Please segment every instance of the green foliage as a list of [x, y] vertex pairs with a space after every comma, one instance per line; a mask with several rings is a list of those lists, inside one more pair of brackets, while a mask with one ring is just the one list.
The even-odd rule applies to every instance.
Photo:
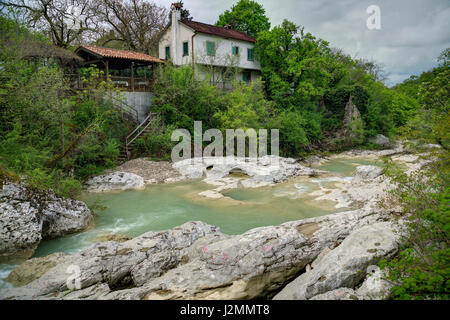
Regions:
[[[58, 63], [51, 59], [44, 60], [34, 59], [23, 60], [17, 50], [4, 51], [9, 44], [16, 44], [20, 40], [32, 37], [27, 30], [12, 22], [1, 18], [0, 28], [15, 31], [0, 39], [4, 50], [0, 50], [0, 77], [2, 81], [0, 85], [0, 161], [6, 169], [26, 176], [30, 185], [45, 189], [51, 188], [61, 195], [73, 196], [81, 190], [81, 181], [86, 178], [116, 164], [120, 146], [120, 142], [129, 130], [117, 112], [104, 102], [102, 97], [106, 91], [111, 89], [111, 84], [102, 80], [98, 69], [88, 68], [82, 70], [87, 89], [77, 93], [71, 93]], [[33, 36], [33, 42], [39, 40], [39, 36]]]
[[272, 127], [280, 129], [280, 135], [279, 140], [282, 147], [280, 151], [281, 155], [299, 155], [309, 143], [304, 127], [308, 121], [307, 119], [303, 117], [299, 112], [291, 111], [284, 111], [275, 118], [271, 124]]
[[176, 145], [176, 142], [172, 142], [171, 139], [172, 132], [178, 128], [173, 125], [164, 126], [162, 119], [158, 118], [153, 123], [151, 132], [145, 134], [138, 138], [134, 148], [134, 152], [133, 156], [138, 157], [151, 157], [155, 159], [170, 160], [170, 156], [172, 148]]
[[[428, 142], [441, 144], [444, 148], [448, 149], [450, 145], [450, 131], [447, 126], [450, 122], [449, 110], [450, 106], [450, 67], [447, 61], [443, 61], [440, 66], [427, 73], [426, 80], [420, 77], [421, 81], [417, 81], [417, 99], [420, 106], [415, 113], [413, 117], [410, 117], [402, 130], [402, 134], [412, 139], [417, 139]], [[445, 56], [446, 49], [441, 56]]]
[[400, 92], [393, 91], [393, 96], [391, 102], [391, 111], [393, 119], [394, 124], [397, 128], [405, 125], [408, 121], [410, 119], [415, 115], [419, 106], [419, 102], [414, 98], [404, 93]]
[[258, 59], [261, 63], [262, 76], [266, 86], [266, 90], [269, 98], [276, 102], [277, 107], [283, 109], [294, 108], [298, 109], [314, 108], [318, 103], [320, 97], [324, 94], [326, 89], [334, 79], [336, 63], [332, 58], [331, 52], [326, 41], [316, 38], [309, 33], [304, 33], [303, 29], [291, 22], [284, 20], [281, 26], [276, 26], [272, 30], [263, 32], [259, 36], [255, 48]]
[[448, 281], [450, 277], [450, 251], [449, 247], [450, 231], [450, 211], [449, 164], [449, 155], [446, 150], [433, 155], [435, 161], [430, 163], [428, 168], [416, 171], [410, 175], [406, 174], [399, 168], [391, 164], [386, 168], [386, 173], [396, 185], [390, 196], [385, 202], [402, 207], [406, 230], [406, 234], [403, 238], [402, 246], [398, 255], [389, 261], [383, 260], [379, 265], [387, 271], [385, 277], [395, 285], [391, 291], [391, 297], [395, 299], [448, 299], [450, 295], [450, 285]]
[[219, 110], [215, 113], [214, 117], [220, 125], [220, 128], [225, 132], [226, 129], [236, 129], [241, 128], [245, 130], [249, 128], [257, 129], [262, 128], [267, 128], [268, 120], [273, 114], [274, 103], [266, 100], [261, 87], [261, 83], [251, 83], [250, 85], [240, 84], [235, 84], [234, 90], [229, 93], [222, 96], [221, 99], [221, 105], [225, 105], [225, 109]]
[[223, 27], [226, 25], [231, 25], [232, 29], [241, 31], [256, 38], [260, 32], [270, 30], [270, 23], [268, 18], [265, 14], [265, 9], [258, 2], [249, 0], [241, 0], [236, 4], [232, 6], [231, 10], [227, 10], [221, 15], [215, 25]]
[[204, 126], [213, 127], [217, 127], [217, 123], [213, 122], [213, 116], [220, 106], [219, 92], [216, 88], [212, 86], [206, 81], [197, 81], [195, 77], [193, 68], [189, 66], [177, 67], [167, 64], [166, 66], [159, 68], [154, 88], [153, 110], [162, 114], [167, 125], [174, 125], [179, 128], [193, 129], [194, 120], [199, 121], [203, 121]]
[[395, 133], [395, 129], [393, 117], [391, 112], [392, 98], [392, 92], [380, 82], [370, 82], [367, 87], [367, 89], [370, 93], [369, 99], [366, 112], [362, 114], [365, 125], [366, 134], [369, 138], [380, 133], [389, 136]]

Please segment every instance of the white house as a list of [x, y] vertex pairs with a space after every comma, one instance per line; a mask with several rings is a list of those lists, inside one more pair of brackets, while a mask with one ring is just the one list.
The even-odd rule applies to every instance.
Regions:
[[228, 27], [219, 27], [207, 24], [189, 20], [181, 20], [181, 5], [177, 3], [172, 4], [171, 23], [162, 36], [159, 41], [159, 58], [172, 61], [175, 65], [184, 65], [193, 64], [198, 78], [204, 78], [208, 76], [210, 80], [213, 84], [227, 88], [231, 86], [233, 80], [240, 81], [247, 83], [254, 81], [260, 77], [260, 63], [255, 59], [254, 46], [256, 40], [252, 37], [240, 31], [234, 30]]

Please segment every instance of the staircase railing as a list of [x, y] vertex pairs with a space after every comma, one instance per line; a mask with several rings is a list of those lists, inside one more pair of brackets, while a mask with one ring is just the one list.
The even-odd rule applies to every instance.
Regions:
[[[139, 123], [139, 112], [133, 107], [129, 105], [125, 102], [122, 100], [112, 95], [108, 96], [113, 100], [112, 103], [112, 107], [118, 111], [126, 114], [130, 119], [131, 120], [136, 123]], [[118, 103], [119, 104], [114, 104], [114, 101]], [[126, 107], [122, 107], [122, 105], [124, 106]]]
[[126, 137], [126, 143], [125, 145], [127, 157], [129, 157], [129, 147], [150, 125], [155, 116], [159, 114], [157, 113], [149, 113], [147, 117]]

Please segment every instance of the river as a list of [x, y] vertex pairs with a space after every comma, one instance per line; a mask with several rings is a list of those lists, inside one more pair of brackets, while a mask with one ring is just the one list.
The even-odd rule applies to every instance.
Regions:
[[[286, 182], [274, 186], [254, 189], [233, 189], [223, 193], [227, 198], [218, 200], [200, 197], [197, 193], [214, 188], [200, 180], [188, 181], [176, 183], [150, 185], [143, 190], [136, 190], [113, 193], [95, 194], [85, 194], [81, 197], [95, 213], [95, 227], [83, 232], [60, 238], [41, 242], [32, 257], [41, 257], [56, 252], [73, 253], [99, 241], [99, 237], [112, 233], [135, 237], [145, 232], [169, 229], [189, 221], [201, 221], [218, 226], [227, 234], [239, 234], [256, 227], [280, 224], [284, 222], [303, 219], [348, 210], [349, 208], [334, 209], [334, 204], [315, 201], [310, 193], [323, 186], [328, 187], [344, 179], [351, 179], [357, 165], [383, 165], [380, 161], [369, 160], [362, 158], [353, 159], [333, 159], [315, 168], [330, 171], [330, 175], [316, 178], [302, 177], [295, 177]], [[9, 263], [0, 264], [0, 290], [11, 285], [3, 279], [23, 260], [18, 259]]]

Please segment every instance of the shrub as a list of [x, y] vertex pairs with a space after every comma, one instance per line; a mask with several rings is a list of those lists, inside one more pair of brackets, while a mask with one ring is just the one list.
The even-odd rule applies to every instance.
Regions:
[[440, 158], [431, 163], [427, 169], [420, 170], [408, 175], [393, 165], [387, 166], [386, 173], [396, 185], [390, 196], [383, 204], [397, 205], [401, 207], [405, 221], [406, 233], [402, 238], [402, 244], [399, 254], [391, 260], [382, 260], [379, 265], [386, 271], [386, 279], [395, 284], [390, 293], [393, 299], [450, 299], [450, 285], [448, 281], [450, 277], [450, 191], [448, 177], [449, 166], [448, 152], [434, 155]]

